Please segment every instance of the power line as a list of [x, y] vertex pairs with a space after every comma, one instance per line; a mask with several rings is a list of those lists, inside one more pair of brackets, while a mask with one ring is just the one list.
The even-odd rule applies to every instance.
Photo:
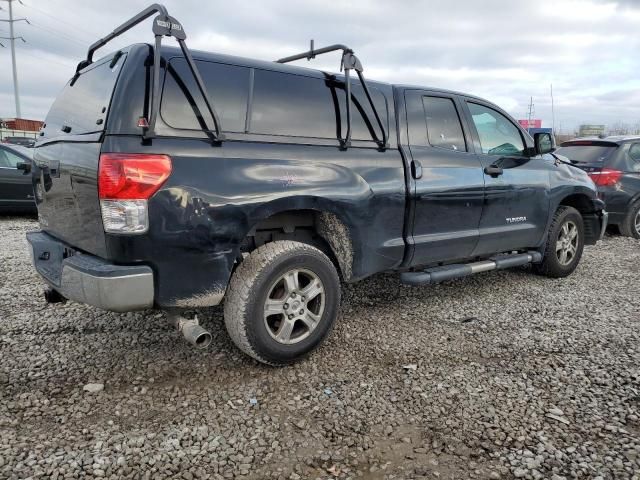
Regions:
[[67, 63], [63, 61], [54, 60], [46, 56], [42, 55], [38, 55], [34, 54], [31, 50], [21, 50], [21, 53], [28, 56], [38, 60], [38, 61], [42, 61], [54, 63], [67, 68], [75, 69], [76, 65], [72, 62]]
[[22, 5], [29, 8], [34, 10], [57, 21], [68, 25], [76, 30], [80, 30], [91, 36], [92, 38], [95, 37], [95, 32], [91, 32], [80, 27], [76, 24], [73, 24], [46, 11], [43, 10], [30, 4], [26, 4], [21, 2]]
[[77, 37], [73, 37], [56, 30], [50, 27], [46, 27], [38, 23], [31, 21], [29, 24], [37, 28], [38, 28], [62, 38], [63, 39], [81, 46], [85, 48], [92, 42], [85, 42], [81, 40]]

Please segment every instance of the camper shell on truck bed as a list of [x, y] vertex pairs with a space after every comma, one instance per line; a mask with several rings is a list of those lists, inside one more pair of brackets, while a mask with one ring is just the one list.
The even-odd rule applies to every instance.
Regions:
[[[36, 269], [50, 286], [48, 301], [71, 299], [118, 312], [152, 307], [166, 309], [190, 342], [203, 347], [211, 338], [195, 321], [176, 314], [181, 309], [217, 305], [225, 298], [225, 322], [232, 338], [243, 351], [268, 364], [290, 363], [315, 348], [331, 330], [340, 302], [340, 280], [354, 282], [378, 272], [397, 271], [406, 284], [419, 285], [502, 268], [531, 264], [536, 271], [556, 278], [570, 274], [579, 262], [584, 244], [594, 244], [605, 230], [607, 215], [588, 175], [556, 156], [550, 134], [528, 135], [504, 110], [478, 97], [445, 90], [365, 81], [362, 64], [350, 48], [338, 44], [270, 62], [188, 50], [182, 25], [155, 4], [93, 45], [50, 111], [36, 147], [32, 175], [42, 231], [28, 234]], [[134, 44], [94, 62], [92, 54], [109, 40], [154, 14], [155, 44]], [[332, 52], [341, 52], [342, 75], [288, 65], [292, 61]], [[160, 45], [162, 36], [175, 36], [180, 49]]]

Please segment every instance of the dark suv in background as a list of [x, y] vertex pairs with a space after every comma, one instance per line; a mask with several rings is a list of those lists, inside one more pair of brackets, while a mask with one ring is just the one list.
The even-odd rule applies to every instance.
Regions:
[[556, 153], [567, 157], [575, 165], [587, 172], [598, 188], [598, 195], [606, 204], [606, 208], [609, 213], [609, 223], [618, 226], [623, 235], [640, 238], [640, 136], [611, 136], [602, 138], [585, 138], [577, 139], [563, 143]]

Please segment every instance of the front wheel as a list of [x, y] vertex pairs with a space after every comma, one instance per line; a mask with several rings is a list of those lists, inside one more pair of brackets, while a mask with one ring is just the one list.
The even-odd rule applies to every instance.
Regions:
[[238, 348], [258, 361], [273, 365], [283, 365], [293, 363], [316, 348], [327, 336], [335, 322], [340, 301], [340, 281], [334, 265], [327, 256], [315, 247], [295, 241], [276, 241], [262, 246], [251, 253], [239, 266], [232, 276], [225, 301], [224, 314], [227, 331]]
[[576, 268], [582, 255], [584, 246], [584, 228], [582, 216], [576, 209], [566, 206], [560, 206], [556, 212], [549, 229], [545, 252], [542, 263], [534, 265], [534, 270], [543, 275], [554, 278], [568, 277]]

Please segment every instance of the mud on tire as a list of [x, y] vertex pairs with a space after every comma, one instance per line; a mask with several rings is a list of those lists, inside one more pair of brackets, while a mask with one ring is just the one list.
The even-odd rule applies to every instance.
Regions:
[[226, 328], [231, 338], [240, 350], [261, 362], [273, 365], [285, 365], [295, 362], [317, 348], [330, 332], [336, 318], [340, 302], [340, 283], [337, 271], [330, 259], [322, 252], [311, 245], [288, 240], [268, 243], [254, 250], [237, 268], [231, 279], [225, 300], [224, 313]]

